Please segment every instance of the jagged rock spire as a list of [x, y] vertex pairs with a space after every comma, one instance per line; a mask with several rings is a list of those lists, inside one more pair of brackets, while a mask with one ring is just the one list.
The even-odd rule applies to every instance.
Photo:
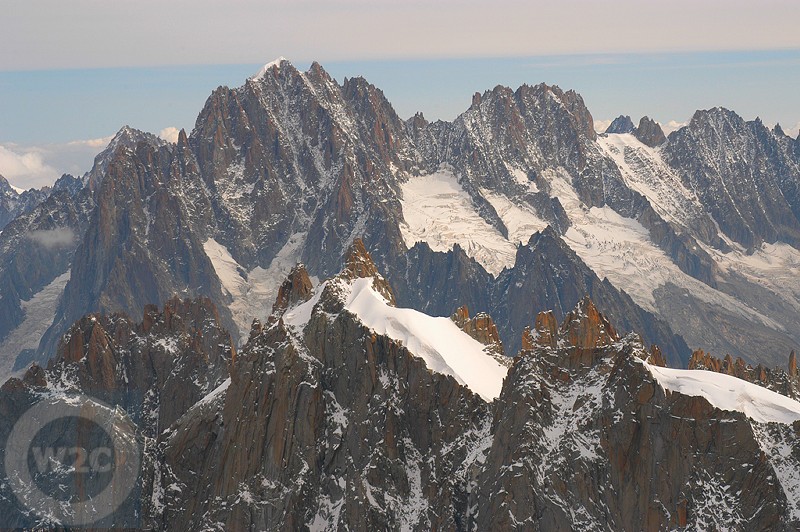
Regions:
[[467, 305], [461, 305], [450, 318], [455, 324], [471, 337], [483, 344], [490, 347], [493, 354], [504, 356], [505, 352], [496, 326], [490, 315], [486, 313], [479, 313], [470, 319], [469, 311]]
[[552, 311], [545, 311], [538, 314], [535, 320], [534, 329], [536, 333], [536, 341], [541, 345], [552, 347], [557, 347], [558, 339], [558, 324], [554, 314]]
[[624, 115], [620, 115], [612, 121], [605, 131], [606, 134], [617, 134], [634, 133], [635, 127], [630, 116]]
[[643, 116], [640, 120], [638, 127], [633, 132], [637, 139], [647, 146], [655, 147], [666, 142], [666, 137], [661, 127], [658, 123], [646, 116]]
[[280, 287], [278, 293], [276, 300], [272, 308], [272, 313], [275, 314], [281, 313], [297, 302], [302, 301], [307, 301], [311, 296], [313, 287], [307, 271], [303, 264], [297, 264], [291, 271]]
[[596, 307], [589, 297], [585, 296], [577, 305], [574, 310], [567, 314], [561, 325], [559, 332], [560, 336], [566, 340], [568, 344], [579, 348], [590, 349], [611, 344], [620, 339], [614, 328], [608, 320]]
[[796, 353], [793, 349], [790, 354], [789, 359], [788, 369], [790, 377], [797, 377], [798, 373]]

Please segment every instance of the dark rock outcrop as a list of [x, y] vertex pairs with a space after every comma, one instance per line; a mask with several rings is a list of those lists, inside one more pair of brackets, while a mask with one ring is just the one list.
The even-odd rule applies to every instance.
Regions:
[[290, 272], [287, 278], [282, 284], [279, 289], [277, 298], [272, 308], [272, 314], [278, 314], [285, 310], [296, 303], [306, 301], [311, 297], [313, 286], [304, 265], [298, 263]]
[[502, 343], [496, 326], [490, 315], [486, 313], [479, 313], [470, 318], [468, 307], [465, 305], [458, 308], [452, 316], [451, 314], [451, 320], [472, 338], [487, 346], [489, 352], [498, 357], [506, 363], [510, 363], [510, 359], [506, 359]]
[[626, 134], [633, 133], [636, 129], [630, 116], [626, 115], [620, 115], [612, 121], [612, 122], [605, 131], [606, 134]]
[[[742, 527], [789, 530], [798, 523], [792, 517], [797, 501], [787, 503], [773, 468], [765, 462], [774, 459], [768, 438], [789, 438], [790, 426], [752, 426], [741, 413], [717, 410], [703, 398], [664, 390], [640, 360], [653, 358], [634, 337], [628, 337], [590, 350], [564, 341], [555, 349], [543, 341], [522, 353], [510, 370], [500, 398], [496, 401], [492, 427], [493, 443], [471, 497], [478, 511], [474, 522], [477, 529], [567, 530], [580, 528], [610, 530], [646, 530]], [[744, 468], [730, 468], [733, 463], [751, 464]], [[577, 336], [578, 343], [585, 343], [582, 335]], [[544, 330], [549, 319], [541, 320]]]
[[650, 147], [656, 147], [666, 142], [666, 137], [661, 127], [658, 123], [646, 116], [645, 116], [640, 119], [639, 124], [633, 132], [634, 136], [644, 144]]
[[[96, 529], [142, 527], [142, 504], [153, 496], [145, 487], [151, 484], [157, 441], [165, 429], [177, 422], [196, 404], [224, 382], [235, 362], [235, 352], [230, 335], [220, 328], [217, 311], [208, 299], [182, 300], [176, 298], [167, 302], [161, 311], [154, 306], [147, 307], [141, 323], [135, 323], [125, 315], [89, 315], [75, 323], [59, 343], [58, 353], [46, 369], [33, 363], [21, 379], [11, 378], [0, 389], [0, 438], [6, 442], [16, 422], [34, 405], [43, 404], [55, 408], [82, 403], [87, 419], [111, 419], [126, 443], [126, 449], [119, 448], [120, 440], [114, 440], [116, 468], [122, 468], [125, 463], [140, 464], [142, 468], [121, 473], [133, 478], [114, 478], [118, 485], [133, 484], [133, 491], [120, 493], [119, 508], [106, 517], [104, 502], [92, 510], [103, 514], [102, 520], [93, 524]], [[5, 481], [0, 488], [0, 509], [3, 527], [58, 529], [60, 512], [80, 525], [82, 517], [69, 508], [70, 501], [79, 500], [87, 494], [105, 491], [104, 477], [74, 474], [62, 478], [62, 484], [49, 485], [46, 493], [61, 492], [77, 498], [65, 500], [65, 510], [40, 513], [20, 504], [17, 492]], [[41, 427], [36, 437], [41, 444], [56, 448], [67, 442], [78, 442], [85, 450], [108, 444], [103, 438], [96, 439], [89, 422], [76, 426], [74, 418], [59, 418]], [[53, 481], [46, 470], [34, 476], [39, 487]], [[0, 473], [5, 479], [12, 473], [4, 470]], [[10, 450], [4, 446], [0, 451], [3, 455]]]
[[723, 233], [751, 251], [764, 242], [781, 241], [800, 246], [800, 186], [800, 165], [797, 157], [785, 141], [778, 138], [759, 120], [746, 122], [734, 112], [720, 108], [696, 112], [687, 126], [672, 133], [664, 149], [664, 158], [681, 176], [685, 184], [698, 192], [701, 201], [718, 223]]

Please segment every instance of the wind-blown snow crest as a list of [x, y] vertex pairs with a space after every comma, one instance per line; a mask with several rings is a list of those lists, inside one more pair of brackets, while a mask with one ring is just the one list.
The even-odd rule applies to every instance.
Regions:
[[703, 370], [684, 370], [660, 367], [643, 362], [645, 366], [664, 389], [678, 392], [685, 395], [703, 397], [713, 406], [722, 410], [741, 412], [754, 421], [761, 423], [772, 423], [791, 424], [800, 419], [800, 402], [757, 385], [729, 375]]
[[447, 317], [432, 317], [412, 309], [397, 308], [388, 305], [386, 301], [372, 286], [372, 278], [355, 280], [345, 308], [358, 316], [362, 323], [376, 332], [400, 341], [415, 355], [423, 359], [429, 368], [437, 372], [450, 375], [489, 401], [499, 396], [508, 369], [483, 351], [485, 346], [465, 333]]
[[[414, 355], [424, 360], [429, 369], [453, 377], [489, 402], [499, 397], [508, 369], [484, 351], [485, 346], [462, 331], [449, 318], [430, 316], [412, 309], [392, 307], [374, 288], [372, 278], [360, 278], [344, 286], [345, 309], [354, 314], [363, 324], [376, 332], [400, 342]], [[326, 281], [316, 289], [313, 297], [308, 301], [288, 311], [283, 317], [284, 323], [295, 329], [302, 329], [308, 322], [315, 306], [329, 283], [342, 281]]]
[[276, 59], [267, 63], [255, 74], [248, 79], [255, 81], [262, 79], [269, 70], [274, 67], [280, 67], [281, 63], [288, 60], [285, 57], [281, 56]]

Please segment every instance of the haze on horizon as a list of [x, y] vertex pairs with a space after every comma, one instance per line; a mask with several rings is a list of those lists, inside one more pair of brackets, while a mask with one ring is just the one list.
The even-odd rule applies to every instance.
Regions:
[[450, 0], [440, 2], [368, 0], [173, 1], [105, 2], [98, 0], [6, 2], [0, 28], [0, 48], [13, 51], [0, 56], [0, 173], [20, 188], [50, 184], [63, 172], [82, 174], [113, 133], [126, 124], [172, 138], [182, 126], [189, 131], [207, 96], [218, 85], [240, 86], [261, 64], [283, 54], [301, 69], [316, 59], [338, 80], [360, 74], [382, 89], [403, 118], [421, 110], [429, 119], [451, 119], [468, 107], [471, 95], [499, 84], [552, 83], [581, 92], [599, 127], [620, 114], [651, 116], [669, 128], [685, 122], [694, 110], [718, 105], [729, 107], [749, 120], [759, 116], [768, 124], [778, 123], [795, 136], [800, 125], [800, 104], [794, 93], [800, 84], [800, 3], [793, 1], [704, 1], [645, 2], [628, 0], [547, 2]]

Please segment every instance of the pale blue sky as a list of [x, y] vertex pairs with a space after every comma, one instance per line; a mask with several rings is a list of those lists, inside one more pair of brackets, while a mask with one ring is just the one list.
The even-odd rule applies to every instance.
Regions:
[[0, 172], [18, 186], [40, 186], [54, 180], [62, 172], [83, 173], [109, 136], [125, 124], [156, 133], [168, 128], [191, 128], [208, 94], [218, 85], [238, 86], [262, 64], [282, 54], [304, 69], [315, 58], [337, 79], [361, 74], [382, 89], [403, 118], [421, 110], [430, 119], [451, 119], [468, 107], [473, 93], [501, 84], [515, 87], [544, 81], [580, 91], [596, 121], [607, 121], [624, 112], [637, 120], [644, 113], [663, 123], [686, 121], [696, 109], [720, 105], [733, 109], [748, 119], [759, 117], [795, 131], [800, 120], [800, 103], [796, 95], [800, 82], [800, 2], [727, 0], [657, 2], [628, 0], [547, 2], [452, 0], [438, 2], [374, 0], [284, 0], [219, 2], [212, 0], [134, 1], [71, 0], [0, 0], [0, 108]]

